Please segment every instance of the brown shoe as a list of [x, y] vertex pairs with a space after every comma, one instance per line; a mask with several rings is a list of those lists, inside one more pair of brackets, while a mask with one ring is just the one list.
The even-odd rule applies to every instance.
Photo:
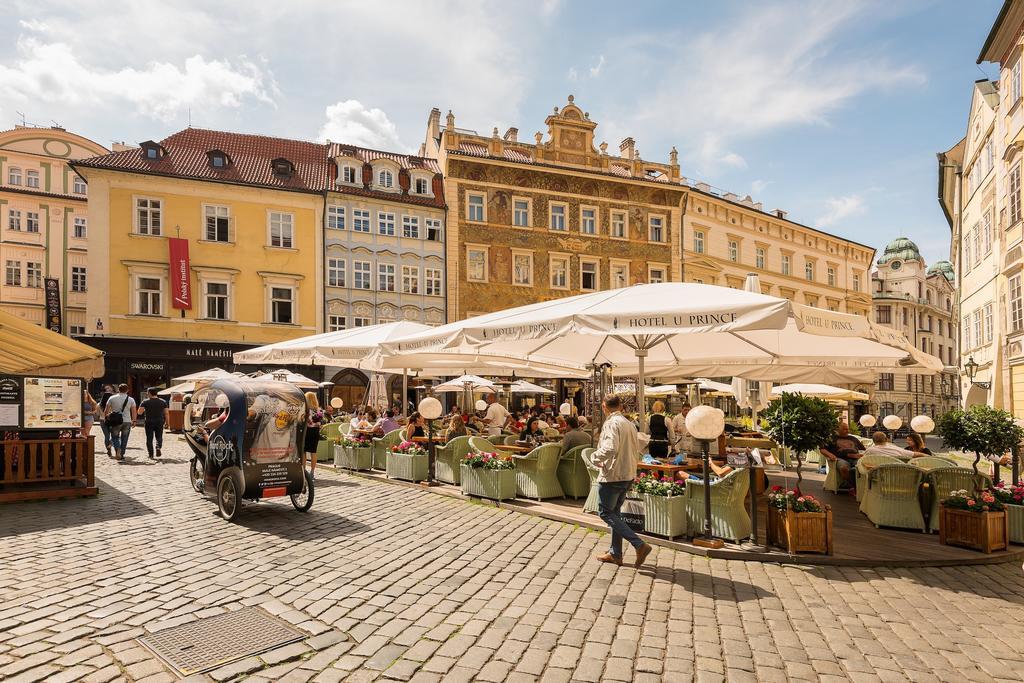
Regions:
[[599, 556], [598, 555], [596, 559], [601, 562], [614, 564], [618, 566], [622, 566], [622, 559], [616, 556], [609, 553], [604, 554]]
[[640, 568], [653, 549], [653, 547], [649, 544], [645, 543], [640, 547], [636, 549], [636, 558], [634, 564], [634, 568]]

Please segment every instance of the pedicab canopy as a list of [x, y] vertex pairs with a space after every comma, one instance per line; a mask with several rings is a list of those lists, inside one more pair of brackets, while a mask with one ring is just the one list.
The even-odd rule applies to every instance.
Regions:
[[104, 375], [104, 360], [102, 351], [7, 313], [0, 311], [0, 373], [43, 376], [66, 376], [92, 378]]

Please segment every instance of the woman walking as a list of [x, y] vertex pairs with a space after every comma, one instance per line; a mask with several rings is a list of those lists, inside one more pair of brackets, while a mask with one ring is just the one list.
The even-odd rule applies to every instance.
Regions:
[[95, 421], [102, 411], [97, 401], [92, 397], [87, 388], [84, 393], [83, 412], [83, 419], [82, 436], [86, 438], [90, 437]]
[[312, 392], [306, 392], [307, 414], [304, 450], [309, 457], [310, 463], [310, 474], [315, 480], [315, 470], [317, 462], [317, 451], [320, 438], [320, 430], [325, 421], [324, 413], [320, 407], [316, 394]]

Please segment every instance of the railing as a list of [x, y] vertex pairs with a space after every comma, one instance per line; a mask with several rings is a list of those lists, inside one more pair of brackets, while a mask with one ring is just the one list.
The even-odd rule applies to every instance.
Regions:
[[[96, 495], [94, 469], [94, 437], [82, 438], [35, 440], [0, 440], [0, 502], [18, 500], [85, 495]], [[66, 486], [53, 486], [62, 483]]]

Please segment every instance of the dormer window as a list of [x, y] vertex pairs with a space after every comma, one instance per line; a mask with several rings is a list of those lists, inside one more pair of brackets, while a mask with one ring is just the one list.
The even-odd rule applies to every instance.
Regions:
[[288, 160], [283, 158], [277, 158], [271, 162], [273, 171], [275, 175], [285, 178], [291, 177], [294, 172], [294, 164]]
[[145, 159], [154, 160], [159, 159], [167, 153], [161, 145], [152, 141], [141, 142], [140, 146]]
[[210, 164], [213, 168], [222, 169], [228, 167], [230, 160], [226, 153], [218, 150], [211, 150], [207, 154]]
[[385, 189], [391, 189], [394, 185], [394, 176], [391, 170], [383, 169], [378, 172], [378, 186]]
[[415, 179], [414, 190], [415, 194], [426, 195], [429, 191], [429, 184], [427, 179], [421, 177]]
[[347, 165], [342, 168], [342, 182], [346, 184], [357, 184], [357, 171], [356, 167]]

